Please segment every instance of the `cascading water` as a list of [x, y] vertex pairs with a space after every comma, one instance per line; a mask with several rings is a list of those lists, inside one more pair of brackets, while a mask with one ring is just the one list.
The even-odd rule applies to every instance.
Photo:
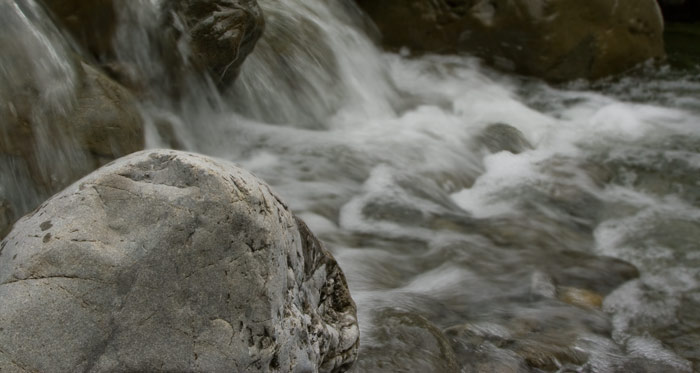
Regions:
[[[3, 51], [0, 55], [0, 117], [4, 118], [0, 126], [0, 146], [4, 153], [0, 160], [0, 200], [7, 199], [12, 210], [20, 214], [32, 209], [48, 196], [44, 188], [31, 180], [40, 179], [48, 184], [64, 177], [55, 171], [62, 164], [71, 164], [79, 168], [85, 162], [84, 155], [75, 150], [74, 140], [55, 131], [54, 118], [66, 115], [76, 106], [76, 88], [79, 83], [78, 62], [72, 55], [68, 42], [50, 20], [43, 8], [33, 0], [19, 0], [0, 2], [0, 21], [3, 25], [3, 33], [0, 37], [0, 45]], [[41, 166], [34, 167], [20, 156], [26, 146]]]
[[[379, 52], [365, 32], [366, 21], [350, 3], [313, 0], [258, 0], [266, 15], [266, 31], [232, 88], [219, 96], [210, 82], [191, 83], [188, 92], [175, 98], [166, 96], [164, 86], [153, 88], [142, 108], [153, 123], [165, 119], [175, 126], [183, 147], [239, 163], [271, 184], [335, 254], [346, 274], [359, 309], [362, 337], [357, 371], [424, 371], [462, 368], [466, 371], [691, 371], [700, 369], [700, 319], [695, 311], [700, 304], [700, 126], [700, 68], [644, 67], [623, 77], [595, 83], [576, 82], [556, 88], [535, 80], [504, 75], [481, 66], [478, 60], [467, 56], [416, 56]], [[159, 29], [144, 9], [157, 10], [158, 2], [131, 2], [116, 37], [117, 61], [157, 82], [161, 70], [152, 37]], [[61, 40], [43, 36], [35, 40], [58, 49], [38, 73], [50, 74], [71, 58], [61, 55]], [[4, 78], [12, 61], [0, 54]], [[161, 143], [155, 130], [150, 132], [150, 145]], [[45, 57], [47, 48], [29, 52]]]

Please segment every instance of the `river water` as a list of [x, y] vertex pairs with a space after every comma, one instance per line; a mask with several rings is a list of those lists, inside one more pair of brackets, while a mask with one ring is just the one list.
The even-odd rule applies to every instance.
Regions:
[[[350, 3], [315, 0], [258, 0], [266, 13], [267, 31], [245, 63], [234, 88], [220, 96], [209, 82], [196, 82], [176, 101], [163, 99], [156, 85], [142, 109], [149, 121], [148, 147], [168, 146], [173, 140], [161, 137], [153, 124], [166, 119], [174, 126], [178, 145], [183, 148], [236, 162], [268, 182], [333, 252], [345, 272], [358, 307], [362, 336], [357, 371], [432, 371], [525, 372], [700, 371], [700, 200], [700, 66], [648, 63], [623, 76], [593, 83], [575, 82], [556, 86], [491, 70], [471, 56], [411, 55], [410, 51], [383, 52], [374, 45], [372, 28]], [[149, 48], [148, 35], [159, 31], [146, 18], [136, 23], [132, 17], [118, 33], [119, 58], [152, 76], [159, 74], [158, 59]], [[134, 1], [126, 11], [144, 14], [158, 2]]]

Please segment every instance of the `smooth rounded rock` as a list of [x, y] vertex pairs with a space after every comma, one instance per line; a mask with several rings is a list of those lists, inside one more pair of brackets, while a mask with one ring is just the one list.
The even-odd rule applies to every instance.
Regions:
[[0, 370], [112, 372], [116, 371], [261, 371], [280, 372], [303, 371], [342, 372], [350, 367], [356, 358], [359, 336], [355, 307], [342, 272], [335, 261], [301, 220], [297, 219], [269, 187], [249, 173], [229, 163], [185, 152], [159, 150], [140, 152], [118, 160], [85, 177], [51, 199], [19, 221], [0, 245], [0, 366]]

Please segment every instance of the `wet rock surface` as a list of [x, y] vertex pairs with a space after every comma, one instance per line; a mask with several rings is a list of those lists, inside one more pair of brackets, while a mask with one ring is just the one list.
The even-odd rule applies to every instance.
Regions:
[[0, 239], [4, 238], [9, 231], [11, 227], [13, 222], [12, 218], [14, 214], [12, 212], [11, 208], [9, 204], [6, 200], [0, 198]]
[[308, 229], [265, 184], [238, 167], [198, 155], [173, 151], [144, 151], [125, 157], [96, 171], [49, 200], [31, 214], [20, 220], [0, 245], [0, 359], [0, 370], [59, 371], [280, 371], [343, 372], [356, 358], [359, 337], [355, 307], [338, 264]]
[[81, 46], [85, 48], [96, 58], [100, 59], [113, 55], [113, 49], [112, 41], [118, 24], [118, 11], [115, 7], [113, 0], [41, 0], [55, 16], [57, 20], [73, 37]]
[[[221, 88], [228, 88], [238, 75], [240, 67], [247, 55], [251, 53], [264, 28], [264, 20], [262, 12], [256, 0], [168, 0], [163, 2], [162, 12], [166, 19], [165, 24], [171, 34], [172, 41], [176, 43], [170, 46], [181, 53], [186, 65], [192, 66], [196, 69], [208, 72], [216, 85]], [[186, 51], [180, 47], [183, 43], [188, 46]]]
[[372, 341], [371, 345], [361, 347], [359, 359], [352, 372], [436, 372], [455, 373], [460, 371], [456, 356], [447, 339], [440, 329], [418, 314], [389, 309], [377, 311], [374, 322], [376, 327], [368, 338]]
[[502, 123], [495, 123], [487, 126], [477, 138], [478, 143], [483, 145], [488, 151], [494, 153], [502, 151], [507, 151], [514, 154], [518, 154], [524, 151], [533, 149], [533, 147], [525, 137], [523, 133], [516, 128], [510, 125]]
[[573, 0], [550, 2], [491, 0], [427, 1], [423, 0], [403, 1], [385, 1], [357, 0], [358, 5], [373, 19], [382, 35], [384, 44], [391, 47], [406, 47], [419, 52], [465, 52], [479, 56], [500, 69], [536, 76], [552, 81], [562, 81], [579, 78], [594, 79], [621, 72], [650, 58], [663, 56], [663, 20], [655, 0], [629, 0], [614, 2], [603, 0], [583, 2]]

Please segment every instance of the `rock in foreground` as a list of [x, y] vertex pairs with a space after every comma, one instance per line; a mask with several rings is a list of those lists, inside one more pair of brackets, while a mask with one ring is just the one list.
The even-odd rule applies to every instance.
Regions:
[[18, 221], [0, 248], [0, 371], [212, 371], [306, 371], [339, 372], [346, 370], [356, 359], [359, 337], [355, 306], [339, 266], [301, 220], [297, 219], [270, 189], [248, 172], [229, 164], [193, 154], [165, 150], [139, 152], [99, 169], [47, 201], [33, 213]]
[[384, 44], [391, 47], [406, 46], [416, 51], [439, 52], [465, 52], [477, 55], [499, 68], [555, 81], [583, 78], [594, 79], [621, 72], [645, 60], [663, 55], [663, 20], [655, 0], [623, 0], [619, 1], [597, 0], [588, 1], [572, 0], [548, 1], [514, 0], [356, 0], [358, 4], [374, 21], [382, 34]]

